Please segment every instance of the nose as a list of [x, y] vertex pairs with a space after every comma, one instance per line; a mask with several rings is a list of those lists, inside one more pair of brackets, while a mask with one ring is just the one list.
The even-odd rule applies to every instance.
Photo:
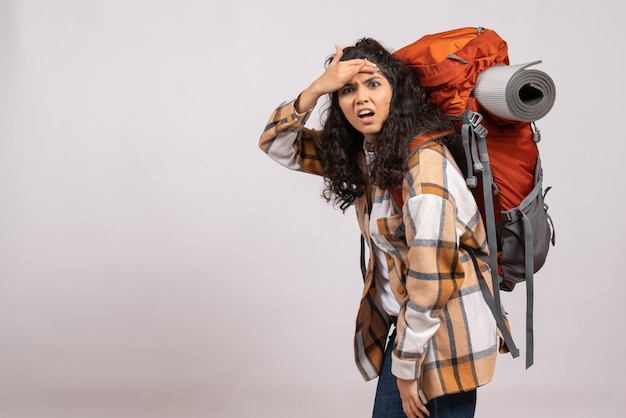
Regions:
[[369, 102], [369, 98], [367, 90], [368, 89], [360, 88], [356, 90], [356, 102], [359, 104], [365, 103]]

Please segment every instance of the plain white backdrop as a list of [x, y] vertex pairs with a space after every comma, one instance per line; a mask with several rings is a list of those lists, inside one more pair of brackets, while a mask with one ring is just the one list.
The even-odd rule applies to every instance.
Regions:
[[[624, 95], [622, 46], [626, 36], [617, 0], [437, 1], [137, 0], [0, 0], [0, 418], [109, 418], [370, 417], [375, 382], [363, 383], [352, 359], [352, 332], [361, 289], [358, 233], [352, 209], [343, 214], [320, 199], [321, 179], [285, 170], [257, 149], [257, 141], [274, 106], [295, 96], [323, 71], [323, 62], [337, 44], [346, 47], [365, 35], [376, 38], [393, 51], [426, 34], [467, 26], [486, 26], [507, 40], [512, 65], [542, 59], [538, 67], [554, 79], [558, 94], [552, 111], [539, 122], [546, 185], [553, 186], [547, 198], [556, 227], [557, 243], [536, 280], [535, 325], [535, 365], [526, 371], [523, 360], [501, 355], [494, 381], [480, 390], [477, 417], [621, 417], [626, 409], [625, 355], [626, 284], [622, 265], [625, 224], [623, 213]], [[524, 347], [524, 286], [504, 297], [519, 345]]]

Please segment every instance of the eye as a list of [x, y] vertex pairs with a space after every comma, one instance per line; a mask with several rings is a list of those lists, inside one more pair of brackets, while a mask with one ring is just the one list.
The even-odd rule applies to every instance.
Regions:
[[370, 87], [377, 87], [381, 85], [378, 81], [371, 81], [369, 84]]
[[345, 95], [350, 93], [354, 91], [353, 87], [350, 86], [346, 86], [339, 92], [343, 95]]

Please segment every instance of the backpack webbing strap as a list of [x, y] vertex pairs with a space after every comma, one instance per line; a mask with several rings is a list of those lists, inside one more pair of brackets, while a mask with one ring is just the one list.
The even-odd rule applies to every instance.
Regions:
[[556, 240], [555, 234], [556, 234], [554, 226], [552, 219], [550, 215], [547, 211], [548, 211], [548, 206], [545, 202], [545, 197], [550, 189], [551, 189], [551, 185], [545, 189], [543, 193], [544, 207], [546, 211], [546, 214], [548, 222], [550, 226], [551, 233], [551, 237], [550, 240], [553, 246], [555, 246], [555, 238]]
[[525, 277], [526, 293], [526, 368], [529, 368], [533, 363], [534, 342], [533, 321], [534, 295], [534, 286], [533, 271], [534, 271], [532, 226], [528, 217], [521, 209], [519, 212], [522, 218], [524, 241], [524, 259], [525, 269], [524, 273]]
[[[470, 147], [470, 132], [471, 124], [463, 122], [461, 129], [461, 134], [462, 144], [466, 161], [466, 172], [467, 170], [466, 181], [467, 185], [472, 188], [476, 187], [477, 183], [477, 179], [474, 173], [474, 168], [476, 168], [476, 171], [482, 171], [483, 168], [478, 159], [478, 158], [475, 146]], [[477, 165], [475, 167], [472, 161], [477, 161]]]
[[[465, 147], [471, 148], [470, 153], [466, 153], [466, 158], [471, 160], [471, 164], [476, 171], [481, 171], [483, 189], [485, 216], [485, 225], [489, 250], [490, 264], [492, 271], [492, 280], [494, 289], [494, 293], [495, 306], [501, 316], [502, 312], [499, 292], [495, 290], [499, 289], [502, 280], [498, 273], [498, 260], [497, 235], [494, 211], [493, 194], [498, 192], [493, 181], [486, 141], [487, 129], [480, 125], [482, 118], [481, 114], [470, 110], [466, 110], [462, 117], [463, 124], [462, 129], [462, 141]], [[467, 186], [472, 187], [469, 181]]]
[[525, 247], [525, 280], [527, 295], [526, 306], [526, 368], [528, 368], [534, 363], [534, 341], [533, 320], [534, 298], [534, 289], [533, 268], [529, 269], [529, 263], [532, 267], [533, 263], [532, 228], [529, 220], [527, 216], [523, 214], [524, 223]]
[[490, 290], [477, 262], [477, 258], [473, 249], [462, 244], [461, 247], [466, 250], [472, 259], [483, 297], [489, 308], [494, 318], [509, 351], [514, 358], [519, 357], [519, 351], [514, 342], [511, 334], [504, 320], [504, 316], [500, 305], [496, 305], [496, 300], [494, 296], [499, 293], [499, 288], [493, 288], [493, 296]]
[[[543, 177], [542, 171], [538, 170], [535, 174], [535, 185], [532, 190], [522, 201], [516, 208], [501, 212], [501, 216], [503, 220], [509, 222], [522, 218], [522, 229], [524, 244], [524, 274], [526, 286], [526, 348], [527, 352], [526, 357], [526, 368], [529, 368], [533, 363], [534, 342], [533, 321], [534, 297], [534, 282], [533, 278], [534, 272], [534, 261], [533, 232], [531, 223], [524, 210], [541, 194]], [[540, 167], [540, 162], [538, 157], [537, 166]]]

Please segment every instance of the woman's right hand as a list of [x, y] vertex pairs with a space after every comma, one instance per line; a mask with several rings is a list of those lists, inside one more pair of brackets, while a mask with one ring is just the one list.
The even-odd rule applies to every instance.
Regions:
[[404, 413], [409, 418], [426, 418], [430, 416], [430, 413], [424, 404], [423, 404], [419, 395], [418, 384], [418, 380], [406, 380], [398, 378], [397, 380], [397, 384], [400, 394]]
[[365, 59], [354, 59], [342, 61], [343, 51], [340, 47], [335, 45], [336, 52], [335, 56], [322, 75], [315, 80], [310, 86], [301, 93], [296, 102], [295, 107], [297, 112], [305, 112], [313, 108], [319, 98], [326, 94], [332, 93], [338, 90], [349, 82], [353, 77], [359, 73], [374, 73], [379, 71], [378, 67], [373, 63]]

